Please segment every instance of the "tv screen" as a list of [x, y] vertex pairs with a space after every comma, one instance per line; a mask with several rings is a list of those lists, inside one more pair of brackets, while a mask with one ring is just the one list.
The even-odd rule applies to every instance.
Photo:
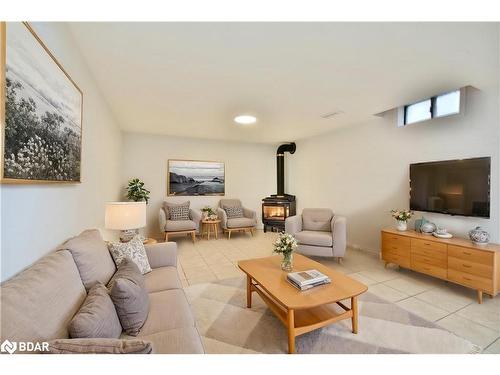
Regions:
[[490, 218], [490, 170], [491, 158], [487, 157], [477, 158], [410, 164], [410, 210], [468, 216]]

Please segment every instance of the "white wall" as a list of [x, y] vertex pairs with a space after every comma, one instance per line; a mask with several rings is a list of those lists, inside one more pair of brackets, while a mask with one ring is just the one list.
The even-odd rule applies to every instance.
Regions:
[[151, 199], [148, 208], [147, 219], [148, 225], [143, 233], [153, 237], [161, 237], [158, 225], [158, 213], [164, 199], [181, 202], [189, 199], [192, 208], [201, 208], [206, 205], [217, 207], [219, 201], [222, 197], [218, 196], [196, 197], [166, 197], [167, 159], [208, 160], [225, 162], [226, 181], [225, 186], [226, 191], [225, 198], [239, 198], [245, 207], [256, 210], [258, 218], [258, 225], [261, 226], [261, 199], [276, 192], [276, 177], [275, 146], [259, 144], [203, 140], [199, 139], [124, 133], [122, 173], [123, 187], [130, 178], [141, 178], [145, 183], [145, 187], [151, 191]]
[[348, 222], [348, 244], [371, 251], [379, 251], [381, 228], [394, 225], [389, 210], [397, 208], [409, 208], [409, 163], [483, 156], [492, 156], [491, 195], [491, 219], [455, 217], [439, 214], [424, 213], [425, 217], [450, 230], [455, 236], [466, 237], [468, 230], [479, 224], [490, 231], [493, 241], [499, 241], [499, 185], [498, 90], [496, 78], [481, 91], [468, 90], [465, 115], [438, 119], [401, 128], [396, 128], [396, 111], [392, 111], [382, 118], [375, 117], [369, 122], [340, 129], [325, 136], [311, 138], [297, 143], [297, 151], [288, 167], [288, 177], [291, 190], [298, 198], [298, 208], [311, 207], [331, 207], [337, 214], [346, 215]]
[[120, 171], [121, 153], [121, 133], [106, 105], [105, 101], [87, 68], [65, 25], [60, 23], [32, 23], [33, 28], [84, 93], [82, 168], [82, 183], [69, 185], [64, 184], [38, 185], [1, 185], [1, 280], [7, 279], [55, 248], [67, 238], [74, 235], [87, 228], [102, 228], [104, 224], [104, 202], [117, 199], [121, 181]]

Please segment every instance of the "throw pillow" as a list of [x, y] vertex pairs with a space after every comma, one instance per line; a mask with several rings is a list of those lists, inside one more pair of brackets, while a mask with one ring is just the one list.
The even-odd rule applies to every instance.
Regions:
[[122, 243], [109, 243], [108, 247], [116, 265], [119, 266], [122, 261], [126, 258], [130, 258], [133, 262], [137, 264], [142, 274], [147, 274], [145, 273], [151, 272], [151, 269], [143, 242], [138, 235], [128, 242]]
[[176, 221], [181, 220], [189, 220], [189, 206], [183, 205], [182, 206], [178, 206], [170, 207], [169, 210], [170, 220]]
[[70, 239], [63, 244], [60, 248], [70, 251], [76, 264], [83, 283], [87, 291], [94, 285], [99, 282], [107, 284], [115, 272], [116, 268], [107, 248], [106, 244], [102, 238], [100, 232], [96, 229], [84, 231], [79, 235]]
[[245, 217], [243, 215], [243, 208], [241, 207], [227, 207], [226, 209], [225, 207], [226, 214], [228, 219], [239, 218]]
[[122, 327], [125, 332], [132, 336], [136, 336], [146, 321], [149, 311], [149, 297], [145, 287], [144, 278], [136, 264], [128, 258], [125, 258], [120, 264], [116, 273], [111, 280], [109, 285], [111, 298], [114, 304]]
[[91, 288], [83, 304], [71, 321], [68, 328], [69, 333], [71, 338], [119, 338], [122, 332], [122, 328], [116, 312], [115, 307], [109, 295], [108, 290], [103, 284], [99, 283]]
[[163, 209], [165, 213], [166, 217], [167, 220], [171, 220], [170, 217], [170, 211], [169, 213], [170, 208], [174, 207], [183, 206], [187, 206], [189, 211], [190, 203], [190, 201], [188, 201], [180, 203], [176, 203], [164, 201], [163, 204]]
[[150, 342], [137, 339], [126, 340], [126, 339], [92, 338], [85, 339], [56, 339], [49, 342], [49, 354], [148, 354], [152, 353], [152, 345]]

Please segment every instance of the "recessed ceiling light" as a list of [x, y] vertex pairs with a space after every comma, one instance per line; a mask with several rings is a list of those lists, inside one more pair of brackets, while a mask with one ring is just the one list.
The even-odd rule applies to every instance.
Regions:
[[248, 115], [239, 115], [234, 118], [234, 120], [236, 123], [244, 125], [256, 123], [257, 119], [255, 116]]

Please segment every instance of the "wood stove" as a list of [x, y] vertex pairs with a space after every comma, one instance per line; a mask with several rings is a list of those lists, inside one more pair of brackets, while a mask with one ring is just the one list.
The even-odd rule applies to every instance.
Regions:
[[264, 231], [265, 233], [268, 229], [278, 231], [284, 231], [285, 227], [285, 218], [296, 215], [296, 204], [295, 195], [284, 194], [284, 160], [285, 152], [294, 153], [296, 149], [295, 143], [287, 143], [278, 147], [276, 156], [277, 158], [277, 194], [272, 195], [263, 199], [262, 204], [262, 220], [264, 227]]

